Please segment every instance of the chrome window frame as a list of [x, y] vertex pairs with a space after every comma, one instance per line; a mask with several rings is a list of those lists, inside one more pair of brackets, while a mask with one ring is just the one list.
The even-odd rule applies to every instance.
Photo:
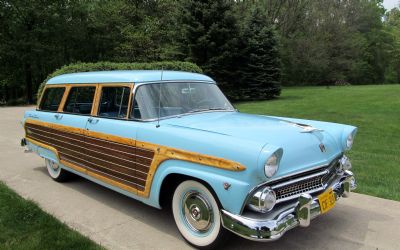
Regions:
[[[180, 117], [190, 115], [203, 113], [218, 112], [237, 112], [237, 110], [236, 109], [230, 110], [209, 110], [201, 111], [194, 113], [187, 113], [176, 115], [167, 116], [156, 118], [147, 119], [143, 119], [133, 118], [132, 115], [133, 107], [136, 94], [138, 88], [144, 85], [153, 84], [175, 83], [197, 83], [212, 84], [216, 85], [218, 84], [214, 81], [209, 81], [189, 80], [163, 80], [159, 81], [151, 81], [145, 82], [135, 83], [132, 93], [132, 96], [131, 111], [129, 115], [128, 120], [139, 122], [151, 122], [164, 120], [172, 118]], [[233, 108], [233, 104], [228, 100], [229, 102], [232, 106]]]

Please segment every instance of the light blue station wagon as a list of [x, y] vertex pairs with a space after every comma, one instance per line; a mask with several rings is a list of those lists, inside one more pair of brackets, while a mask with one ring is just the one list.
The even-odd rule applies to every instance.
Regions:
[[170, 206], [179, 231], [187, 242], [198, 248], [210, 248], [223, 241], [229, 231], [250, 240], [265, 241], [278, 239], [287, 231], [297, 226], [308, 227], [312, 219], [329, 211], [340, 197], [346, 197], [356, 186], [349, 159], [343, 154], [351, 148], [357, 129], [352, 126], [316, 121], [239, 113], [226, 98], [212, 79], [202, 74], [171, 71], [107, 71], [68, 74], [55, 77], [48, 81], [36, 110], [26, 112], [23, 121], [26, 135], [21, 144], [45, 159], [49, 175], [55, 180], [61, 182], [76, 174], [154, 207], [158, 208]]

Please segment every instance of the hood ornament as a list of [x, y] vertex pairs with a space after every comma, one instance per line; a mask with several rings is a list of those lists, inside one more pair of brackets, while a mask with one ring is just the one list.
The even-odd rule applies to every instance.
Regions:
[[324, 130], [320, 129], [310, 126], [305, 126], [307, 127], [302, 127], [303, 131], [300, 132], [303, 133], [310, 133], [318, 131], [321, 132]]
[[310, 133], [319, 131], [320, 132], [324, 131], [324, 130], [316, 128], [312, 126], [307, 124], [297, 123], [289, 121], [285, 121], [293, 125], [294, 126], [299, 128], [302, 129], [301, 133]]

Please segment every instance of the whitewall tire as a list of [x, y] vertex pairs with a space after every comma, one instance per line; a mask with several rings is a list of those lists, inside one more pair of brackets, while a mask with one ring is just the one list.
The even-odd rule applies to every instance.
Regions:
[[187, 242], [198, 248], [212, 248], [219, 244], [224, 236], [225, 232], [221, 224], [220, 210], [217, 202], [213, 194], [202, 184], [196, 181], [188, 180], [179, 184], [175, 190], [172, 201], [172, 211], [177, 226], [181, 234]]
[[61, 168], [61, 167], [59, 164], [51, 160], [47, 159], [45, 159], [46, 167], [49, 174], [52, 179], [58, 182], [63, 182], [69, 179], [71, 175], [72, 174]]

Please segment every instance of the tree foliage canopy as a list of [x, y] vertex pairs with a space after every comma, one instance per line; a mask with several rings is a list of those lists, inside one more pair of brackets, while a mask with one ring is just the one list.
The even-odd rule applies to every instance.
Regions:
[[190, 61], [200, 66], [205, 73], [216, 79], [227, 94], [233, 99], [263, 99], [279, 95], [280, 85], [322, 85], [343, 82], [354, 84], [387, 83], [400, 83], [400, 9], [384, 10], [381, 0], [216, 0], [88, 0], [0, 0], [0, 102], [13, 103], [17, 100], [33, 104], [38, 86], [50, 73], [64, 65], [78, 62], [91, 63], [101, 61], [135, 63], [162, 61]]

